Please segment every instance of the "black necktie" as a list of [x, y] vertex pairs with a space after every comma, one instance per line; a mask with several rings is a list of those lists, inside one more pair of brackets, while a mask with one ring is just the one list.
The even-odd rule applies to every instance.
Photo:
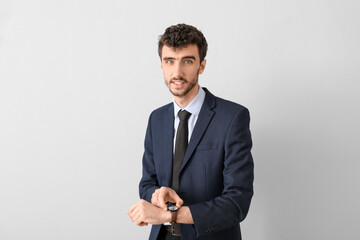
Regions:
[[179, 177], [180, 171], [185, 154], [188, 144], [188, 120], [191, 114], [185, 110], [179, 110], [178, 115], [180, 120], [177, 131], [175, 145], [175, 149], [173, 166], [172, 185], [172, 189], [174, 189], [177, 193], [179, 189]]

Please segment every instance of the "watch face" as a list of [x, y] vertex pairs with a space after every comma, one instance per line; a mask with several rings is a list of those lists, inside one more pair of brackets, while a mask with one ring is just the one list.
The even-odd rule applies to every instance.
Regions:
[[168, 206], [168, 210], [171, 211], [177, 211], [178, 209], [179, 208], [175, 205], [171, 205], [173, 206]]

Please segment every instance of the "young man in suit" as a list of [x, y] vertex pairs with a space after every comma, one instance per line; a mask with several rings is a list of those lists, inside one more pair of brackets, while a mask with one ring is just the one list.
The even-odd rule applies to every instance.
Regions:
[[152, 112], [149, 119], [145, 140], [145, 149], [143, 159], [143, 174], [139, 187], [141, 200], [132, 206], [128, 212], [131, 219], [139, 226], [153, 225], [149, 239], [182, 239], [186, 240], [199, 239], [213, 240], [224, 239], [228, 240], [241, 239], [241, 235], [239, 223], [246, 217], [253, 193], [253, 160], [250, 152], [252, 145], [249, 123], [250, 119], [248, 110], [241, 105], [216, 97], [206, 89], [199, 86], [198, 77], [205, 69], [206, 63], [207, 42], [202, 33], [191, 25], [179, 24], [167, 28], [159, 40], [158, 49], [166, 85], [174, 97], [174, 101]]

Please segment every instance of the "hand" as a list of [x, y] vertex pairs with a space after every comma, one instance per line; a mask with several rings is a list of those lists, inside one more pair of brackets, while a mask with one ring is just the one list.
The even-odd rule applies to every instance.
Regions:
[[167, 210], [167, 206], [166, 202], [170, 201], [168, 202], [176, 203], [176, 205], [179, 209], [183, 204], [184, 203], [183, 201], [173, 189], [166, 187], [162, 187], [158, 189], [152, 194], [152, 196], [151, 203], [165, 210]]
[[146, 226], [149, 224], [162, 224], [162, 223], [170, 221], [171, 217], [171, 213], [167, 210], [165, 211], [162, 209], [150, 203], [145, 200], [141, 199], [129, 209], [128, 214], [132, 221], [139, 226]]

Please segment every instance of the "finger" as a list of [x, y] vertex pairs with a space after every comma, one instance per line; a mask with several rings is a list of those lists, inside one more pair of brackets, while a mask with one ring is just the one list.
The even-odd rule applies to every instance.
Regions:
[[152, 196], [151, 203], [157, 206], [159, 206], [158, 196], [159, 195], [154, 193]]
[[151, 198], [151, 203], [155, 205], [156, 205], [156, 201], [154, 197]]
[[149, 224], [145, 222], [141, 222], [139, 226], [143, 227], [141, 226], [147, 226]]
[[156, 191], [152, 194], [151, 202], [153, 205], [156, 198]]
[[132, 221], [135, 222], [135, 216], [137, 216], [133, 213], [132, 212], [129, 216]]
[[172, 191], [169, 191], [169, 197], [168, 201], [176, 203], [177, 207], [181, 208], [180, 207], [182, 206], [183, 202], [183, 201], [174, 190], [170, 190]]
[[141, 226], [141, 224], [143, 221], [139, 218], [137, 219], [136, 219], [134, 223], [139, 226]]
[[177, 207], [179, 208], [183, 205], [183, 201], [178, 195], [175, 191], [171, 193], [172, 202], [175, 202]]
[[158, 198], [158, 200], [160, 208], [165, 209], [163, 210], [167, 210], [167, 205], [165, 201], [165, 199], [166, 191], [160, 191]]
[[140, 212], [137, 212], [133, 214], [132, 217], [132, 221], [136, 224], [138, 225], [138, 223], [143, 222], [142, 215], [141, 216]]
[[140, 211], [141, 212], [139, 208], [136, 208], [131, 212], [130, 217], [134, 223], [136, 219], [139, 218], [140, 214], [141, 215]]
[[138, 202], [131, 207], [131, 213], [138, 210], [140, 207], [141, 209], [141, 200], [138, 201]]
[[152, 200], [152, 204], [158, 207], [160, 206], [158, 199], [157, 199], [153, 201]]
[[159, 189], [156, 189], [152, 195], [151, 203], [157, 206], [159, 206], [159, 199], [158, 201], [160, 190], [162, 188], [157, 188]]
[[157, 199], [158, 197], [158, 195], [160, 191], [160, 189], [157, 189], [157, 191], [156, 189], [152, 195], [152, 198]]
[[136, 208], [137, 204], [136, 202], [134, 205], [132, 205], [128, 211], [128, 212], [129, 217], [135, 208]]
[[145, 221], [146, 219], [144, 218], [146, 218], [144, 213], [145, 212], [140, 209], [141, 210], [137, 211], [134, 217], [134, 223], [139, 226], [141, 226], [139, 225], [143, 222], [147, 222]]
[[179, 197], [179, 198], [176, 202], [176, 206], [179, 208], [183, 205], [184, 201]]

